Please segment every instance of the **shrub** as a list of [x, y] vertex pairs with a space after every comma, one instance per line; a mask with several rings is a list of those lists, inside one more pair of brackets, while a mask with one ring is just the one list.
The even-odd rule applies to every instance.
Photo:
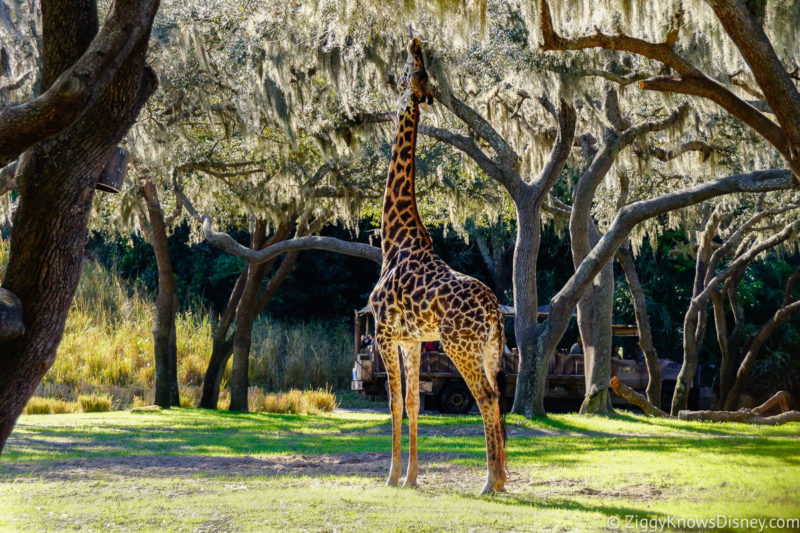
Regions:
[[338, 405], [337, 397], [330, 388], [311, 390], [305, 392], [311, 411], [320, 412], [332, 412]]
[[29, 401], [24, 410], [24, 414], [56, 414], [73, 413], [78, 411], [79, 407], [77, 402], [70, 402], [55, 398], [46, 398], [34, 396]]
[[35, 397], [31, 397], [24, 410], [24, 414], [32, 415], [37, 414], [51, 414], [52, 412], [51, 404], [49, 399], [33, 396]]
[[202, 390], [200, 386], [188, 386], [180, 389], [179, 394], [180, 407], [194, 407], [198, 405]]
[[265, 411], [265, 407], [264, 403], [265, 399], [265, 394], [263, 390], [259, 387], [252, 387], [252, 386], [248, 388], [248, 410], [251, 412], [261, 412]]
[[86, 413], [101, 412], [107, 412], [111, 410], [112, 404], [112, 399], [108, 396], [94, 394], [79, 396], [78, 401], [80, 403], [82, 411]]
[[51, 407], [52, 413], [57, 414], [74, 413], [79, 411], [80, 409], [78, 402], [70, 402], [59, 399], [50, 399], [51, 403]]
[[283, 414], [304, 414], [320, 412], [332, 412], [338, 404], [336, 397], [330, 389], [324, 389], [300, 391], [295, 389], [287, 392], [266, 394], [258, 387], [251, 387], [248, 391], [248, 406], [251, 412], [263, 412]]
[[131, 406], [132, 410], [135, 409], [147, 406], [150, 405], [140, 396], [136, 395], [135, 397], [134, 395], [133, 401]]

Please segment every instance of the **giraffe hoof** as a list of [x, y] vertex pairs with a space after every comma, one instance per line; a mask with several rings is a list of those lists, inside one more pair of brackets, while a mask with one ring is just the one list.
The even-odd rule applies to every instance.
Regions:
[[405, 488], [417, 488], [418, 485], [416, 480], [408, 480], [408, 479], [403, 483], [402, 487]]
[[398, 486], [399, 482], [399, 476], [397, 477], [390, 476], [386, 481], [386, 486], [390, 486], [394, 487]]
[[489, 495], [494, 495], [494, 489], [490, 483], [487, 483], [484, 487], [480, 493], [480, 496]]

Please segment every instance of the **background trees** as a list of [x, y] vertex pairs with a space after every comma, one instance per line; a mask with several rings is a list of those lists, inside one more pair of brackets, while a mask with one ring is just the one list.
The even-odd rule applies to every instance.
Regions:
[[[292, 272], [301, 250], [319, 248], [374, 259], [380, 200], [396, 96], [393, 82], [402, 62], [408, 18], [424, 41], [438, 104], [423, 118], [418, 165], [420, 209], [426, 222], [461, 236], [486, 265], [480, 269], [502, 298], [510, 291], [517, 312], [514, 336], [522, 354], [515, 412], [542, 415], [545, 369], [577, 306], [588, 361], [586, 412], [606, 411], [612, 307], [624, 300], [614, 278], [613, 257], [618, 257], [628, 280], [641, 330], [647, 332], [648, 314], [663, 315], [664, 309], [647, 307], [648, 294], [657, 284], [652, 270], [634, 271], [649, 264], [641, 250], [659, 250], [659, 238], [686, 231], [697, 277], [683, 328], [684, 369], [672, 406], [680, 410], [697, 362], [711, 349], [704, 342], [709, 300], [722, 363], [721, 396], [730, 396], [741, 356], [751, 365], [762, 339], [793, 311], [792, 272], [785, 272], [777, 315], [759, 317], [760, 333], [747, 330], [736, 291], [758, 267], [770, 223], [782, 246], [793, 244], [792, 209], [737, 233], [743, 217], [795, 204], [798, 162], [796, 33], [797, 5], [768, 3], [757, 9], [739, 2], [636, 3], [608, 1], [600, 7], [562, 2], [492, 3], [438, 7], [426, 4], [400, 11], [369, 2], [256, 2], [164, 3], [156, 19], [148, 57], [162, 81], [125, 141], [136, 159], [128, 190], [116, 205], [103, 201], [98, 210], [99, 227], [116, 218], [150, 236], [158, 266], [159, 308], [155, 330], [160, 404], [175, 404], [173, 321], [184, 282], [168, 247], [171, 232], [188, 232], [194, 242], [205, 240], [250, 263], [225, 259], [225, 293], [216, 296], [219, 315], [203, 405], [215, 407], [221, 371], [232, 352], [236, 361], [236, 408], [246, 407], [249, 325]], [[6, 213], [16, 209], [11, 258], [3, 287], [19, 295], [23, 309], [48, 291], [24, 282], [54, 243], [82, 242], [93, 183], [109, 148], [118, 142], [154, 85], [142, 61], [156, 4], [114, 5], [98, 37], [92, 42], [65, 21], [78, 20], [84, 29], [96, 26], [96, 10], [87, 3], [71, 4], [70, 18], [57, 18], [50, 3], [44, 1], [40, 33], [35, 6], [24, 2], [0, 12], [4, 39], [0, 56], [0, 188]], [[574, 273], [567, 267], [545, 279], [541, 276], [543, 235], [550, 240], [553, 229], [568, 230]], [[41, 237], [56, 227], [36, 228], [33, 204], [49, 211], [57, 197], [80, 207], [75, 225], [57, 223], [72, 239]], [[80, 188], [60, 189], [69, 179], [46, 179], [47, 188], [23, 184], [71, 166], [53, 135], [74, 149], [84, 136], [95, 144], [80, 145]], [[70, 298], [62, 295], [47, 321], [48, 347], [35, 374], [46, 372]], [[66, 131], [111, 109], [126, 119], [112, 129]], [[67, 294], [76, 280], [83, 246], [79, 243], [55, 254], [65, 260]], [[651, 370], [650, 399], [659, 400], [656, 345], [644, 335], [641, 342]], [[105, 61], [91, 60], [76, 51], [103, 45]], [[539, 294], [550, 299], [550, 317], [538, 324]], [[129, 21], [135, 32], [123, 37], [113, 28]], [[708, 225], [700, 239], [693, 234], [696, 219]], [[72, 53], [65, 55], [60, 39], [70, 35]], [[27, 330], [38, 320], [35, 309], [25, 316]], [[9, 364], [15, 367], [34, 361], [26, 356]], [[55, 283], [55, 272], [45, 268], [43, 277]], [[41, 48], [28, 37], [42, 34]], [[789, 189], [782, 197], [761, 194]]]

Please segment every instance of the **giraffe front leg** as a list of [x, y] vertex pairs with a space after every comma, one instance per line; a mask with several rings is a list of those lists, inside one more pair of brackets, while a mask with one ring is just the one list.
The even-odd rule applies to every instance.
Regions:
[[379, 335], [375, 338], [378, 349], [387, 371], [389, 390], [389, 403], [392, 420], [392, 451], [390, 472], [386, 482], [387, 486], [398, 486], [401, 473], [401, 446], [402, 412], [403, 406], [401, 376], [399, 360], [399, 345], [397, 341]]
[[417, 441], [418, 415], [420, 403], [419, 396], [419, 374], [421, 346], [420, 342], [404, 342], [400, 344], [403, 351], [403, 359], [405, 371], [406, 389], [406, 410], [409, 422], [409, 462], [404, 487], [416, 487], [419, 470], [417, 452]]

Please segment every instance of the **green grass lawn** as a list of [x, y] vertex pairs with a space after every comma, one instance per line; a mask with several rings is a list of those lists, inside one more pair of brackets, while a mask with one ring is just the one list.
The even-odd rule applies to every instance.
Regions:
[[[15, 531], [61, 530], [204, 531], [582, 531], [655, 529], [656, 520], [673, 520], [665, 529], [686, 529], [679, 520], [717, 518], [800, 518], [800, 424], [772, 427], [691, 423], [624, 415], [614, 419], [560, 415], [533, 421], [509, 416], [509, 491], [493, 497], [477, 497], [486, 475], [481, 420], [476, 416], [421, 416], [419, 490], [388, 488], [382, 485], [389, 466], [390, 432], [388, 413], [340, 412], [324, 415], [235, 414], [188, 409], [157, 412], [22, 416], [0, 460], [0, 529]], [[728, 525], [721, 530], [751, 530]]]

